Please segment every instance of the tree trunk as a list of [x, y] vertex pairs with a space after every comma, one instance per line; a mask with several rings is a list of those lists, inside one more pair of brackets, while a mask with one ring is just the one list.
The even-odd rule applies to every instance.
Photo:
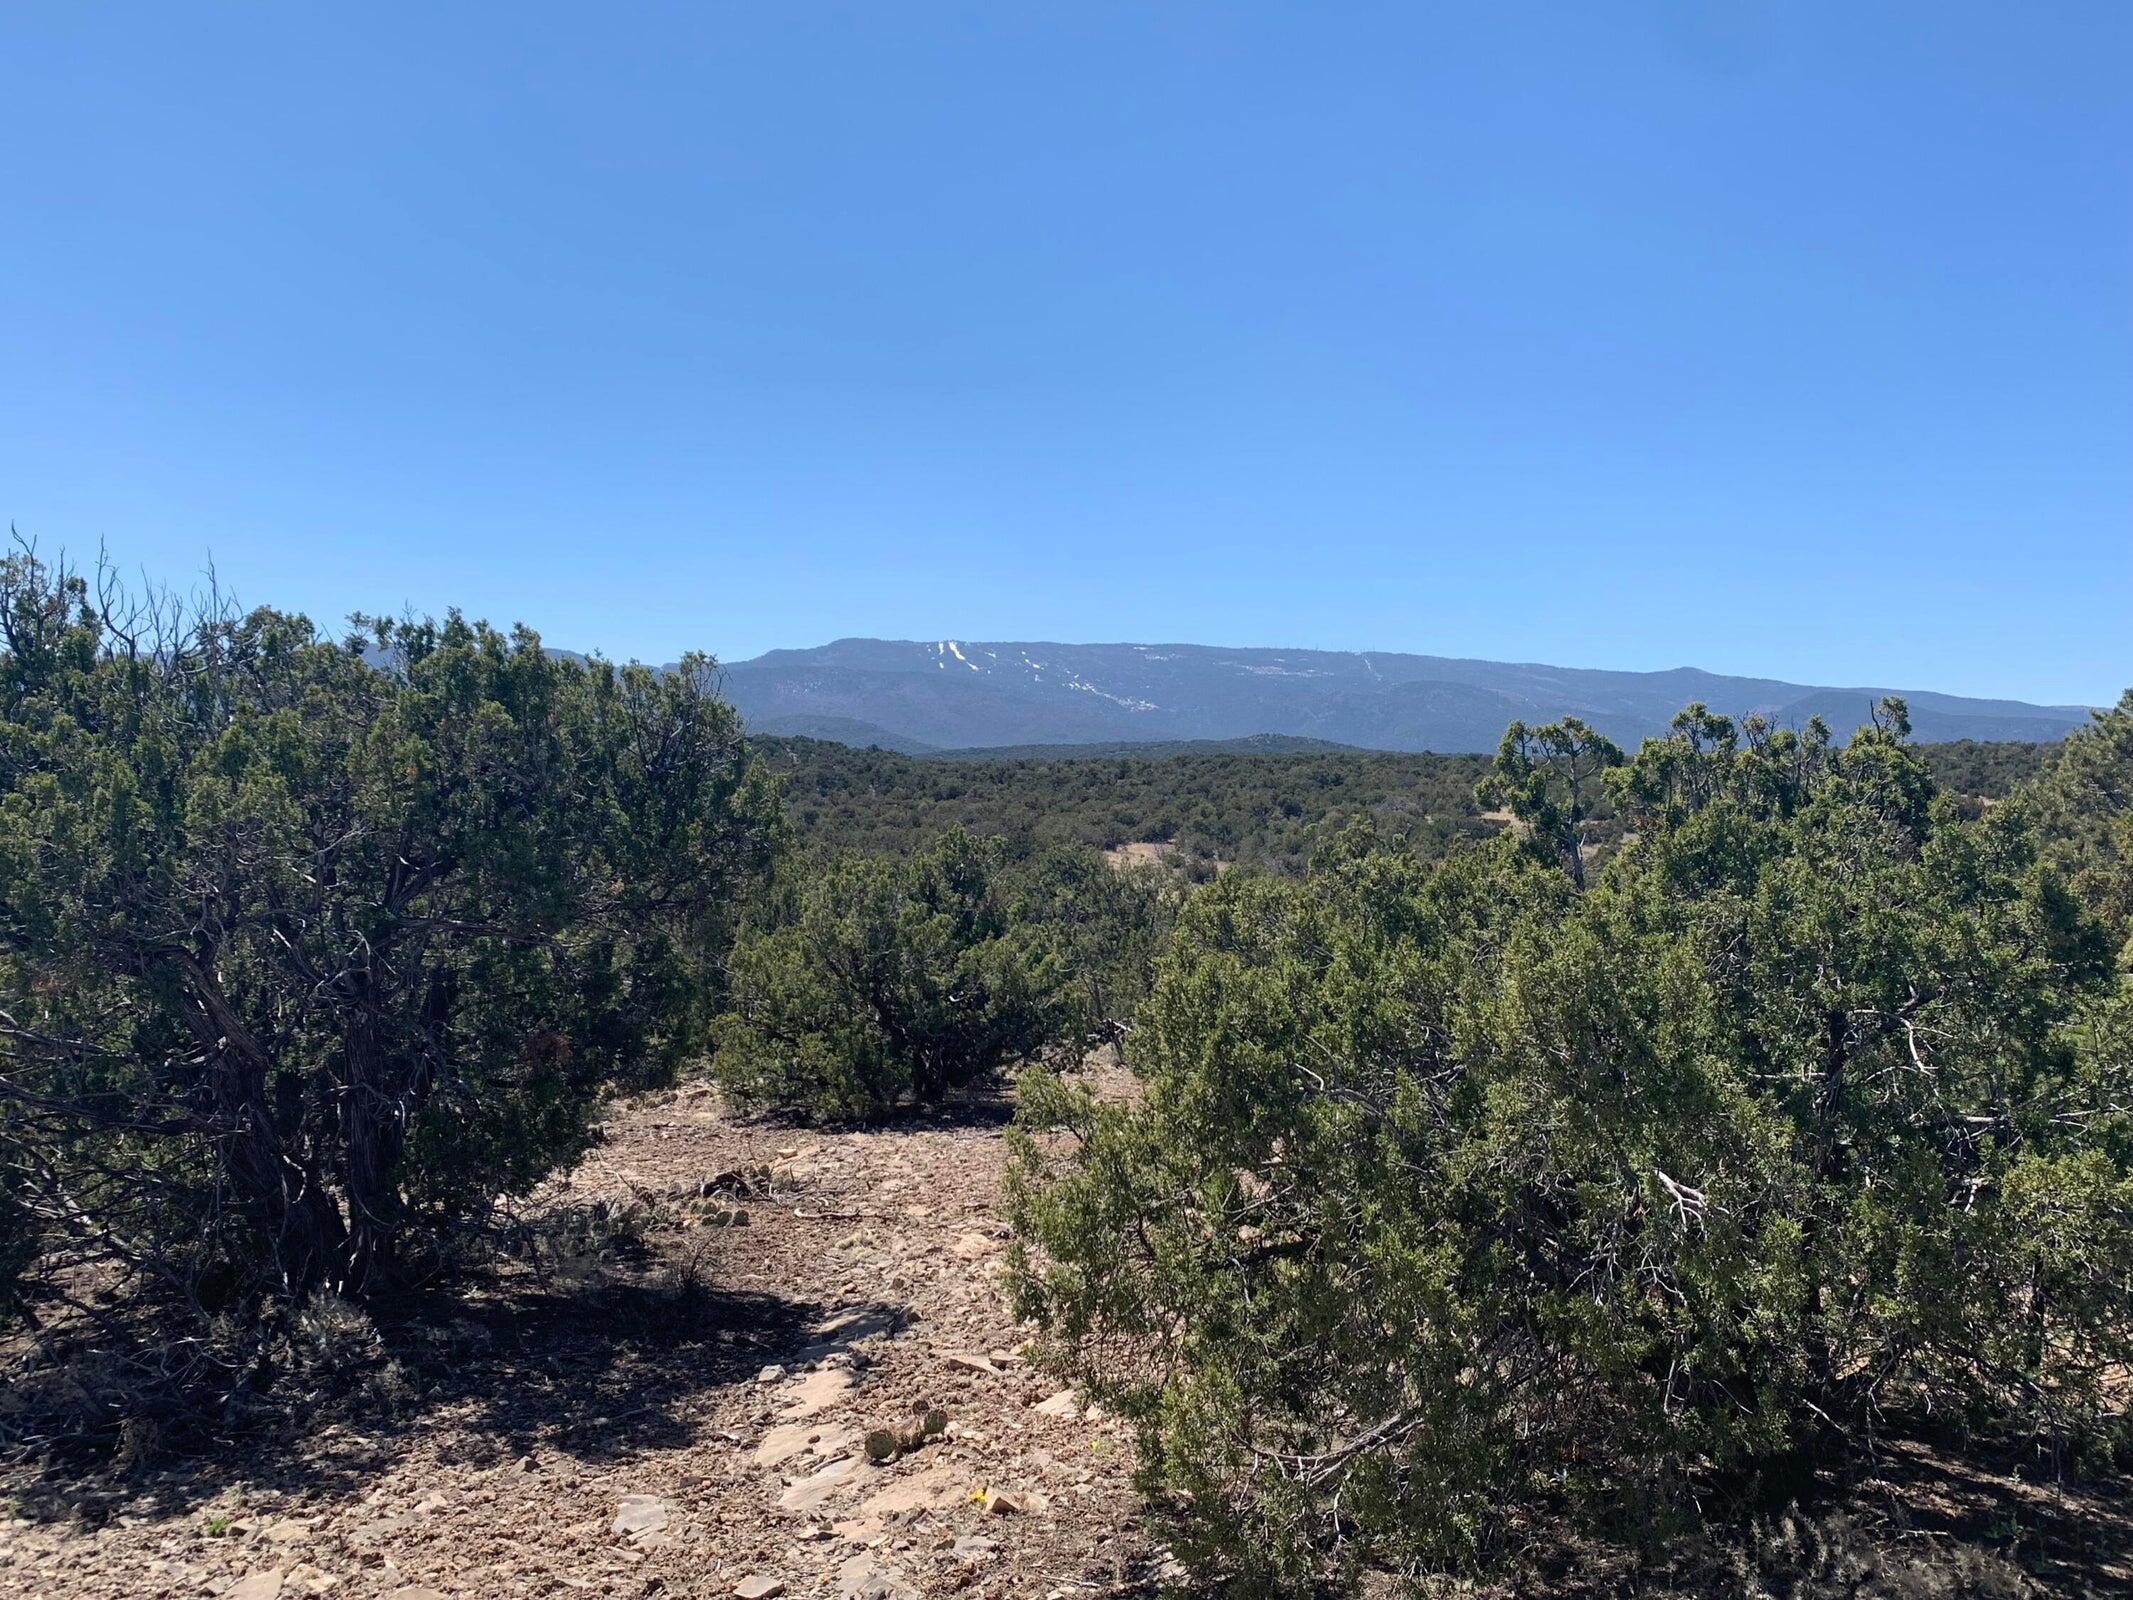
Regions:
[[393, 1272], [403, 1209], [395, 1178], [405, 1139], [408, 1098], [397, 1079], [402, 1076], [379, 1042], [377, 1018], [367, 1007], [359, 1011], [343, 1037], [343, 1090], [339, 1108], [340, 1157], [350, 1227], [345, 1248], [345, 1279], [349, 1292], [360, 1292], [387, 1280]]
[[268, 1096], [269, 1059], [223, 995], [209, 962], [186, 952], [177, 959], [178, 970], [192, 1005], [186, 1009], [194, 1032], [206, 1048], [208, 1084], [215, 1118], [221, 1130], [215, 1144], [220, 1165], [248, 1220], [265, 1245], [281, 1293], [299, 1299], [333, 1278], [346, 1240], [347, 1228], [315, 1165], [297, 1160], [277, 1123]]

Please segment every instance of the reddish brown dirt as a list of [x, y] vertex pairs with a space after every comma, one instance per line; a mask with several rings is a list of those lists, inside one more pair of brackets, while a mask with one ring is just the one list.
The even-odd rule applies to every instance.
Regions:
[[[649, 1219], [643, 1250], [544, 1275], [520, 1271], [386, 1337], [406, 1358], [418, 1392], [387, 1421], [319, 1427], [305, 1435], [157, 1463], [131, 1480], [55, 1483], [51, 1474], [15, 1473], [13, 1519], [0, 1521], [0, 1595], [63, 1597], [401, 1597], [718, 1596], [744, 1592], [808, 1595], [1080, 1596], [1141, 1590], [1158, 1557], [1130, 1484], [1130, 1446], [1114, 1422], [1086, 1419], [1024, 1360], [997, 1281], [1006, 1232], [997, 1212], [1005, 1103], [986, 1099], [894, 1131], [817, 1134], [727, 1117], [710, 1091], [690, 1086], [622, 1109], [596, 1153], [546, 1200], [563, 1205], [605, 1200]], [[930, 1406], [946, 1412], [947, 1432], [887, 1465], [864, 1460], [865, 1431], [908, 1424]], [[746, 1225], [717, 1225], [728, 1202], [676, 1199], [715, 1173], [767, 1167], [769, 1190], [739, 1199]], [[642, 1532], [617, 1530], [630, 1496], [648, 1497]]]
[[[374, 1600], [545, 1600], [549, 1597], [1069, 1597], [1155, 1595], [1164, 1555], [1130, 1482], [1130, 1445], [1116, 1422], [1088, 1416], [1022, 1359], [997, 1278], [1007, 1233], [998, 1213], [1006, 1099], [987, 1097], [889, 1131], [806, 1132], [727, 1116], [712, 1091], [697, 1084], [622, 1107], [592, 1158], [536, 1200], [536, 1216], [603, 1208], [628, 1220], [621, 1245], [500, 1271], [489, 1282], [405, 1314], [382, 1331], [408, 1392], [380, 1403], [292, 1408], [311, 1421], [207, 1450], [164, 1450], [138, 1471], [45, 1458], [0, 1465], [0, 1596], [64, 1600]], [[1801, 1596], [2133, 1593], [2133, 1501], [2120, 1484], [2055, 1485], [1942, 1448], [1891, 1440], [1878, 1465], [1840, 1497], [1853, 1543], [1815, 1559], [1816, 1580], [1776, 1589]], [[1538, 1561], [1548, 1595], [1740, 1595], [1739, 1582], [1634, 1583], [1619, 1551], [1569, 1548]], [[863, 1459], [868, 1430], [909, 1427], [930, 1407], [945, 1413], [946, 1431], [885, 1465]], [[752, 1193], [730, 1198], [696, 1193], [717, 1174], [736, 1174]], [[1109, 1068], [1101, 1086], [1124, 1093], [1123, 1075]]]

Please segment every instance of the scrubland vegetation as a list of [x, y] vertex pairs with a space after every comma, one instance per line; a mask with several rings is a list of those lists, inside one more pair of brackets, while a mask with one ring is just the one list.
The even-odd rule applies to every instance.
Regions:
[[[1083, 754], [920, 757], [799, 738], [753, 741], [780, 783], [797, 843], [830, 852], [899, 853], [915, 848], [952, 826], [1002, 838], [1013, 853], [1064, 842], [1109, 849], [1135, 842], [1164, 844], [1181, 872], [1202, 882], [1230, 863], [1288, 875], [1305, 870], [1317, 839], [1356, 820], [1368, 820], [1382, 841], [1429, 857], [1489, 837], [1498, 827], [1475, 794], [1491, 763], [1486, 756], [1380, 752], [1128, 754], [1112, 749]], [[2053, 745], [1959, 741], [1919, 747], [1941, 788], [1972, 814], [2037, 774]], [[1596, 843], [1618, 837], [1610, 798], [1603, 790], [1587, 832]]]
[[[0, 1302], [21, 1327], [134, 1363], [72, 1449], [234, 1436], [341, 1308], [454, 1281], [500, 1241], [499, 1206], [583, 1154], [604, 1101], [703, 1065], [737, 1103], [796, 1120], [877, 1123], [1017, 1069], [1012, 1290], [1044, 1360], [1133, 1425], [1143, 1487], [1195, 1578], [1250, 1594], [1519, 1572], [1543, 1528], [1650, 1564], [1721, 1529], [1765, 1565], [1792, 1560], [1787, 1508], [1921, 1418], [2055, 1475], [2122, 1473], [2133, 1433], [2133, 694], [2062, 747], [1912, 746], [1899, 701], [1847, 740], [1683, 711], [1670, 735], [1626, 753], [1574, 723], [1510, 730], [1496, 759], [1316, 754], [936, 762], [790, 740], [753, 752], [705, 675], [574, 662], [474, 623], [361, 623], [342, 641], [283, 614], [176, 606], [15, 556], [0, 598]], [[1092, 1048], [1117, 1049], [1136, 1092], [1102, 1098], [1078, 1070]], [[1117, 868], [1102, 847], [1175, 841], [1178, 865]]]
[[[1970, 822], [1938, 795], [1894, 705], [1841, 749], [1820, 734], [1737, 728], [1692, 709], [1627, 763], [1574, 729], [1508, 738], [1495, 782], [1528, 826], [1433, 866], [1354, 832], [1327, 846], [1301, 881], [1232, 875], [1190, 901], [1128, 1046], [1146, 1097], [1122, 1108], [1049, 1078], [1025, 1088], [1019, 1219], [1030, 1241], [1020, 1292], [1057, 1362], [1140, 1425], [1146, 1485], [1177, 1505], [1201, 1566], [1274, 1585], [1379, 1568], [1416, 1574], [1499, 1565], [1544, 1518], [1660, 1550], [1702, 1521], [1784, 1504], [1830, 1456], [1865, 1449], [1895, 1414], [1933, 1412], [2027, 1439], [2053, 1464], [2107, 1472], [2127, 1446], [2124, 1381], [2133, 1341], [2125, 900], [2133, 701], [2071, 744], [2044, 789]], [[1580, 880], [1570, 819], [1597, 766], [1637, 837]], [[2043, 825], [2052, 813], [2090, 819], [2073, 835]]]

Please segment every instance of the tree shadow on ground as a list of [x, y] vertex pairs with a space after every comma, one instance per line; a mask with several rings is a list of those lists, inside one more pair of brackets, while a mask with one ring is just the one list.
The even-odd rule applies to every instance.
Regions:
[[235, 1487], [333, 1495], [355, 1489], [413, 1446], [433, 1446], [441, 1459], [478, 1467], [503, 1465], [527, 1456], [607, 1462], [688, 1445], [703, 1428], [711, 1392], [755, 1381], [763, 1367], [821, 1360], [870, 1335], [899, 1331], [908, 1318], [896, 1307], [870, 1305], [827, 1308], [813, 1302], [683, 1281], [593, 1277], [567, 1284], [521, 1276], [476, 1292], [430, 1295], [381, 1310], [362, 1332], [363, 1359], [343, 1363], [326, 1384], [315, 1373], [288, 1373], [249, 1407], [239, 1428], [219, 1432], [204, 1415], [145, 1440], [134, 1430], [68, 1429], [83, 1392], [59, 1367], [42, 1374], [54, 1415], [41, 1426], [32, 1398], [20, 1392], [10, 1415], [14, 1435], [47, 1441], [35, 1457], [0, 1463], [0, 1486], [24, 1518], [101, 1523], [115, 1515], [186, 1510]]
[[769, 1107], [735, 1115], [736, 1125], [794, 1129], [817, 1133], [861, 1131], [887, 1133], [964, 1129], [993, 1130], [1012, 1124], [1016, 1110], [1012, 1084], [998, 1077], [950, 1091], [939, 1100], [899, 1107], [894, 1113], [876, 1121], [822, 1121], [801, 1112]]
[[1916, 1536], [1945, 1547], [1991, 1550], [2042, 1584], [2047, 1594], [2133, 1594], [2133, 1491], [2123, 1477], [2083, 1477], [2053, 1472], [2051, 1463], [2014, 1447], [1997, 1447], [1920, 1429], [1886, 1442], [1875, 1463], [1852, 1488], [1848, 1499], [1869, 1504], [1880, 1500]]
[[937, 1103], [914, 1108], [902, 1125], [916, 1129], [992, 1129], [1006, 1126], [1014, 1120], [1016, 1107], [1011, 1085], [997, 1079], [959, 1089]]
[[1633, 1593], [1655, 1600], [1748, 1600], [1752, 1595], [1797, 1600], [1998, 1600], [2133, 1594], [2133, 1487], [2119, 1476], [2062, 1474], [2033, 1452], [1961, 1436], [1915, 1415], [1887, 1418], [1891, 1431], [1852, 1458], [1826, 1467], [1804, 1500], [1760, 1510], [1714, 1495], [1709, 1523], [1682, 1527], [1652, 1544], [1649, 1529], [1590, 1529], [1567, 1517], [1529, 1530], [1530, 1590], [1558, 1600], [1595, 1600]]

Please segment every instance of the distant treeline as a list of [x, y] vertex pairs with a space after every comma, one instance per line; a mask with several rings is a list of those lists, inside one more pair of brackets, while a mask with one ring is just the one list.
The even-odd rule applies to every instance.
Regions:
[[[1291, 874], [1302, 871], [1324, 826], [1367, 817], [1383, 836], [1433, 857], [1458, 837], [1483, 837], [1498, 825], [1483, 817], [1472, 796], [1490, 761], [1486, 755], [1374, 752], [1128, 754], [1071, 747], [1046, 758], [1022, 750], [989, 757], [965, 751], [950, 761], [802, 738], [761, 738], [755, 747], [782, 782], [787, 813], [800, 843], [836, 852], [909, 853], [954, 825], [1027, 847], [1073, 842], [1106, 849], [1132, 842], [1168, 842], [1182, 865], [1204, 876], [1220, 861]], [[2038, 771], [2054, 745], [1960, 741], [1920, 746], [1942, 788], [1973, 812]]]

